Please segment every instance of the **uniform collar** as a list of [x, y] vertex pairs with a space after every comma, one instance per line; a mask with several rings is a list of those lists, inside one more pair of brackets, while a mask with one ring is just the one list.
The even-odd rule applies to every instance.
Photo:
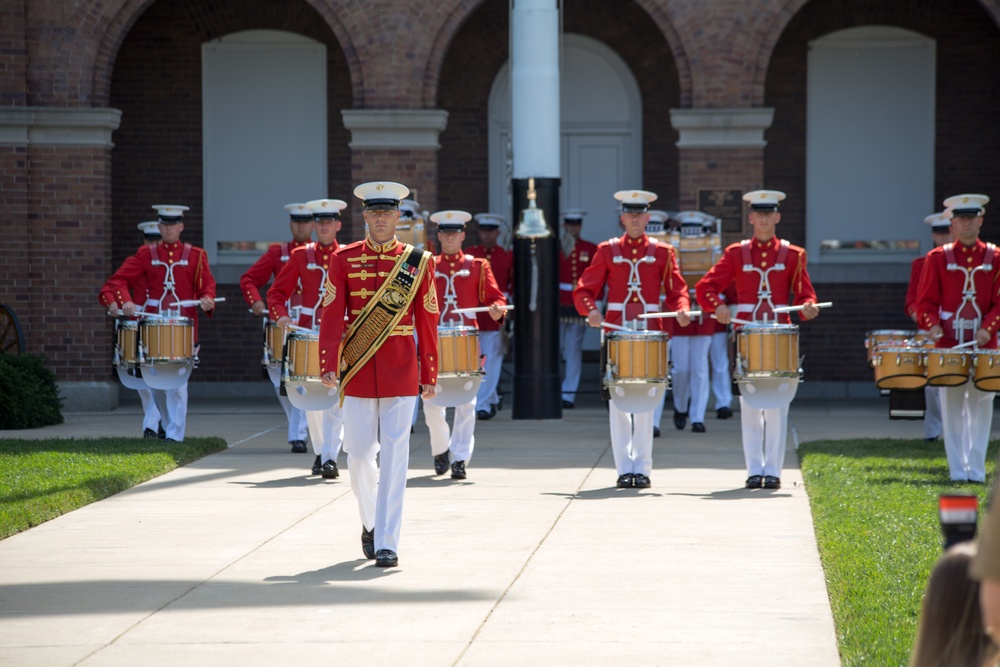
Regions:
[[778, 241], [777, 236], [773, 236], [767, 241], [760, 241], [754, 237], [752, 240], [752, 247], [759, 249], [767, 249], [773, 247]]
[[985, 243], [981, 241], [978, 237], [975, 242], [972, 246], [968, 246], [964, 245], [961, 241], [954, 241], [954, 247], [960, 252], [967, 253], [971, 253], [985, 246]]
[[327, 245], [323, 245], [317, 241], [316, 244], [316, 248], [324, 250], [332, 251], [337, 249], [338, 245], [335, 239], [331, 244]]
[[174, 242], [176, 243], [171, 244], [161, 241], [159, 245], [166, 250], [170, 251], [174, 251], [178, 250], [182, 247], [183, 243], [180, 241]]
[[397, 246], [398, 242], [395, 237], [384, 243], [375, 242], [370, 236], [367, 236], [364, 243], [372, 250], [379, 253], [386, 253], [392, 250]]
[[464, 253], [459, 252], [455, 254], [446, 254], [442, 253], [441, 256], [442, 260], [451, 262], [455, 262], [460, 261], [464, 259]]
[[639, 237], [635, 239], [631, 238], [626, 232], [622, 237], [622, 245], [629, 247], [640, 247], [646, 245], [648, 242], [648, 238], [644, 233]]

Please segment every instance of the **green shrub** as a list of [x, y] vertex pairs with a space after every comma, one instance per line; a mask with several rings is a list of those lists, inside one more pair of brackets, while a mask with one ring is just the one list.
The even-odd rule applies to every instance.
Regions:
[[14, 354], [0, 353], [0, 429], [27, 429], [62, 423], [61, 405], [54, 373], [46, 368], [41, 357], [29, 354]]

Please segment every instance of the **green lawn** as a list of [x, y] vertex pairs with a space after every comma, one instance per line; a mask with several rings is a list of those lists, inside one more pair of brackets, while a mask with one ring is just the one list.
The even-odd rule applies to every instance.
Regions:
[[[950, 482], [942, 443], [917, 440], [870, 440], [809, 442], [800, 447], [799, 456], [809, 498], [832, 607], [843, 665], [907, 665], [914, 638], [922, 594], [930, 571], [941, 552], [943, 541], [939, 525], [937, 499], [941, 493], [974, 493], [980, 496], [980, 517], [984, 511], [990, 485]], [[993, 481], [998, 444], [993, 442], [987, 457], [988, 483]]]
[[124, 490], [209, 454], [226, 448], [226, 442], [220, 438], [196, 438], [170, 444], [158, 439], [112, 438], [102, 439], [0, 440], [0, 540], [65, 513]]

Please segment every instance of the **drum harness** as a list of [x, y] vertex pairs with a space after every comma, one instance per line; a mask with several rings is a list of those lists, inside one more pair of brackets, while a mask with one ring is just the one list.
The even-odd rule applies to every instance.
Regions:
[[[311, 242], [305, 246], [307, 263], [305, 268], [308, 270], [316, 270], [321, 272], [320, 285], [318, 292], [318, 297], [313, 307], [308, 308], [301, 305], [305, 298], [304, 293], [301, 297], [300, 305], [294, 306], [289, 306], [290, 314], [295, 322], [298, 324], [302, 316], [309, 316], [312, 320], [311, 330], [318, 331], [319, 327], [315, 317], [316, 310], [323, 301], [326, 291], [327, 276], [328, 272], [326, 268], [316, 263], [316, 242]], [[302, 289], [301, 277], [298, 283], [298, 287], [301, 292]]]
[[[943, 248], [946, 261], [946, 271], [960, 271], [964, 273], [964, 283], [961, 302], [955, 313], [943, 311], [939, 314], [945, 329], [951, 328], [955, 338], [959, 344], [966, 343], [965, 336], [967, 332], [971, 332], [970, 340], [972, 340], [982, 321], [982, 312], [975, 300], [976, 294], [974, 279], [976, 271], [992, 272], [993, 266], [993, 259], [996, 247], [993, 243], [987, 243], [983, 263], [970, 269], [960, 266], [956, 260], [954, 250], [954, 243], [948, 243]], [[967, 313], [970, 306], [974, 316], [968, 319], [960, 316]], [[950, 321], [953, 316], [954, 320]]]
[[[446, 314], [450, 311], [458, 309], [457, 294], [454, 284], [454, 279], [458, 277], [464, 278], [471, 275], [471, 267], [473, 263], [473, 256], [466, 254], [464, 257], [461, 269], [451, 275], [435, 271], [435, 278], [441, 277], [445, 279], [446, 283], [444, 294], [444, 303], [439, 316], [443, 323]], [[460, 325], [465, 323], [465, 317], [468, 317], [474, 321], [474, 316], [462, 315], [460, 318]]]
[[[652, 263], [656, 261], [655, 253], [658, 242], [656, 238], [648, 238], [647, 252], [645, 256], [636, 260], [627, 259], [621, 254], [620, 239], [616, 237], [609, 240], [609, 244], [612, 254], [612, 260], [613, 264], [629, 263], [629, 275], [625, 297], [621, 303], [608, 303], [607, 311], [622, 311], [622, 324], [627, 327], [629, 323], [626, 319], [625, 310], [630, 298], [637, 299], [645, 313], [659, 311], [659, 303], [648, 304], [641, 293], [641, 280], [639, 274], [639, 266], [643, 263]], [[647, 326], [646, 321], [641, 319], [630, 320], [634, 330], [645, 330]]]
[[[757, 295], [757, 303], [752, 307], [747, 304], [736, 304], [735, 313], [747, 312], [751, 313], [751, 320], [757, 322], [760, 315], [762, 323], [768, 324], [770, 316], [774, 316], [774, 304], [772, 300], [772, 292], [769, 282], [769, 274], [773, 271], [784, 271], [789, 245], [788, 240], [781, 240], [776, 260], [773, 265], [765, 270], [754, 266], [751, 255], [751, 239], [741, 241], [741, 248], [743, 264], [742, 271], [747, 273], [756, 272], [760, 277]], [[741, 367], [743, 362], [737, 350], [735, 361], [737, 373], [742, 373]]]

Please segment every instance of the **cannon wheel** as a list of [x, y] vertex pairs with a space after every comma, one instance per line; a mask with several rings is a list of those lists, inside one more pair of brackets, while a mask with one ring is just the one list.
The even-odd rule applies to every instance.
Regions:
[[25, 339], [18, 319], [13, 309], [4, 304], [0, 304], [0, 353], [12, 353], [21, 354], [25, 353]]

